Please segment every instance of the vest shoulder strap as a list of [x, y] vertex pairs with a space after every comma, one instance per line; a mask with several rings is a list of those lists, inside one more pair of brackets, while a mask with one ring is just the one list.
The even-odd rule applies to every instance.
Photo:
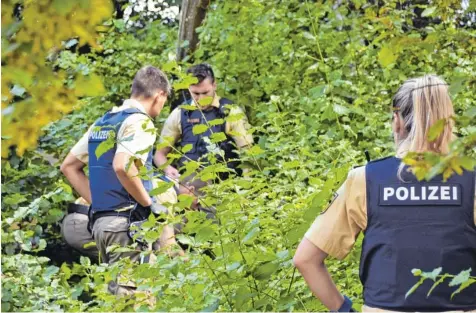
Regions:
[[115, 112], [117, 113], [121, 113], [130, 115], [135, 114], [142, 114], [151, 119], [151, 118], [148, 114], [144, 112], [139, 109], [135, 108], [130, 108], [121, 111]]
[[367, 164], [374, 163], [376, 163], [384, 161], [390, 158], [392, 158], [395, 156], [389, 156], [385, 157], [369, 161]]

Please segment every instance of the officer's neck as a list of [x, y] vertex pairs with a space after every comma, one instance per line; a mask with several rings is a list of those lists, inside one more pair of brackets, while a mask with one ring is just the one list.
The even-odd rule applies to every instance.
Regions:
[[150, 99], [134, 97], [131, 97], [131, 99], [136, 101], [137, 102], [144, 108], [145, 112], [149, 115], [151, 114], [151, 110], [153, 105], [154, 99]]

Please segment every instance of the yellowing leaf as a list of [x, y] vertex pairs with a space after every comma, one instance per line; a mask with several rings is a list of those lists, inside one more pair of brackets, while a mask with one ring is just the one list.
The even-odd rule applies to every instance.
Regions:
[[382, 67], [386, 68], [388, 67], [396, 61], [398, 57], [389, 47], [385, 46], [384, 45], [378, 54], [378, 58], [379, 62], [382, 66]]
[[430, 127], [429, 132], [428, 130], [427, 138], [430, 142], [436, 140], [440, 135], [443, 131], [444, 127], [446, 123], [446, 119], [440, 119]]
[[99, 96], [103, 94], [105, 90], [102, 83], [101, 79], [96, 75], [92, 74], [88, 76], [79, 76], [75, 84], [75, 95], [80, 97], [83, 96]]

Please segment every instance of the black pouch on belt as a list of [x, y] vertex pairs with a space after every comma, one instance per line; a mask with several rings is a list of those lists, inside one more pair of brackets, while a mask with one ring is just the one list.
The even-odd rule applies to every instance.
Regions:
[[143, 245], [147, 244], [142, 236], [138, 236], [134, 237], [141, 228], [141, 225], [147, 220], [149, 216], [152, 211], [150, 206], [146, 207], [139, 205], [141, 204], [136, 204], [130, 212], [129, 219], [129, 229], [128, 234], [131, 239]]

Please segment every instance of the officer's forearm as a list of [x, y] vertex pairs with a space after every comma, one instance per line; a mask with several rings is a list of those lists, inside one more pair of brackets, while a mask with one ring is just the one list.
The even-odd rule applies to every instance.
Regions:
[[298, 248], [294, 257], [294, 263], [295, 265], [301, 273], [314, 295], [330, 310], [336, 311], [341, 307], [344, 302], [344, 298], [338, 290], [325, 266], [324, 261], [328, 255], [306, 238], [304, 238], [298, 247]]
[[119, 153], [119, 154], [115, 156], [113, 163], [113, 167], [116, 174], [119, 180], [122, 185], [126, 190], [137, 202], [143, 206], [148, 206], [152, 204], [151, 199], [147, 191], [144, 186], [142, 180], [138, 176], [139, 172], [137, 168], [133, 162], [127, 171], [126, 168], [129, 161], [130, 156], [123, 153]]
[[299, 269], [301, 273], [308, 285], [310, 289], [313, 293], [329, 310], [336, 311], [339, 309], [344, 301], [343, 297], [338, 290], [331, 277], [327, 269], [324, 264], [315, 264], [309, 263]]
[[90, 188], [89, 184], [89, 180], [82, 169], [81, 170], [73, 169], [66, 169], [63, 173], [74, 189], [79, 195], [89, 203], [92, 203], [91, 196]]
[[89, 181], [88, 177], [85, 174], [83, 169], [86, 165], [78, 159], [71, 153], [69, 153], [61, 165], [60, 169], [72, 186], [77, 193], [89, 203], [91, 203], [91, 195]]
[[160, 166], [166, 163], [167, 163], [167, 155], [171, 150], [171, 148], [170, 147], [166, 147], [158, 150], [157, 151], [154, 157], [154, 162], [156, 166]]

